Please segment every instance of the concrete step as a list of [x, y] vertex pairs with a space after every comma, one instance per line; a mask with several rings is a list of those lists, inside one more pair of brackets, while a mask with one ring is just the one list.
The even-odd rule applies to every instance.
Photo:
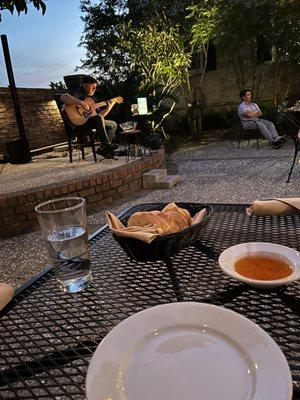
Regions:
[[157, 181], [156, 186], [157, 189], [169, 189], [173, 187], [178, 184], [181, 180], [181, 176], [179, 175], [169, 175]]
[[167, 176], [167, 170], [165, 169], [153, 169], [143, 174], [143, 187], [145, 188], [152, 189], [156, 188], [156, 185], [157, 181]]

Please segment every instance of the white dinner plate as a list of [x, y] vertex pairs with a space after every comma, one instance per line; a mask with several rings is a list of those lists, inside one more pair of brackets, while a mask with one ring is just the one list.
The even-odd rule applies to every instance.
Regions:
[[93, 355], [87, 372], [86, 387], [87, 400], [290, 400], [292, 396], [292, 381], [288, 364], [280, 348], [267, 333], [251, 321], [237, 313], [221, 307], [195, 302], [181, 302], [161, 305], [144, 310], [124, 320], [111, 331], [100, 344]]

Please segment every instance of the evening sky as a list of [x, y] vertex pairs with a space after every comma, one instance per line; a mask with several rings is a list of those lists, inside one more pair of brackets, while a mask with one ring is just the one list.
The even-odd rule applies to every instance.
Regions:
[[[49, 87], [49, 81], [61, 81], [63, 76], [74, 73], [76, 65], [80, 65], [80, 59], [84, 57], [85, 50], [78, 46], [83, 30], [83, 23], [80, 18], [82, 14], [79, 9], [80, 4], [80, 0], [50, 0], [45, 2], [47, 6], [45, 15], [42, 14], [29, 4], [27, 14], [22, 13], [19, 17], [17, 14], [12, 15], [7, 11], [2, 12], [2, 21], [0, 24], [0, 32], [7, 35], [10, 52], [16, 85], [18, 87]], [[7, 86], [8, 82], [2, 49], [1, 45], [0, 54], [0, 86]], [[87, 71], [78, 71], [81, 73]]]

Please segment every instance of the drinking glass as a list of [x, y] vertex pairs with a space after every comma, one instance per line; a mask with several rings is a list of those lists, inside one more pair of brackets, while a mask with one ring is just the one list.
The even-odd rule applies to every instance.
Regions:
[[86, 203], [85, 199], [77, 197], [67, 197], [65, 198], [55, 199], [39, 204], [35, 209], [51, 262], [54, 269], [56, 278], [62, 291], [69, 293], [74, 293], [85, 289], [91, 280], [91, 269], [88, 245], [87, 223], [86, 212]]

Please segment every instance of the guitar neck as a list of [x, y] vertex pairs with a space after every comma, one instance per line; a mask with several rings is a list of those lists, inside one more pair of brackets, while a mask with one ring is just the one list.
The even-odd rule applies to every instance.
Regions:
[[103, 102], [100, 102], [93, 104], [93, 108], [96, 109], [107, 105], [107, 102], [105, 101], [101, 101]]
[[98, 103], [93, 104], [93, 109], [95, 109], [96, 111], [96, 109], [101, 107], [106, 106], [109, 104], [107, 103], [113, 100], [117, 103], [119, 104], [119, 103], [123, 102], [123, 99], [120, 97], [116, 97], [114, 98], [113, 98], [107, 101], [103, 101]]

